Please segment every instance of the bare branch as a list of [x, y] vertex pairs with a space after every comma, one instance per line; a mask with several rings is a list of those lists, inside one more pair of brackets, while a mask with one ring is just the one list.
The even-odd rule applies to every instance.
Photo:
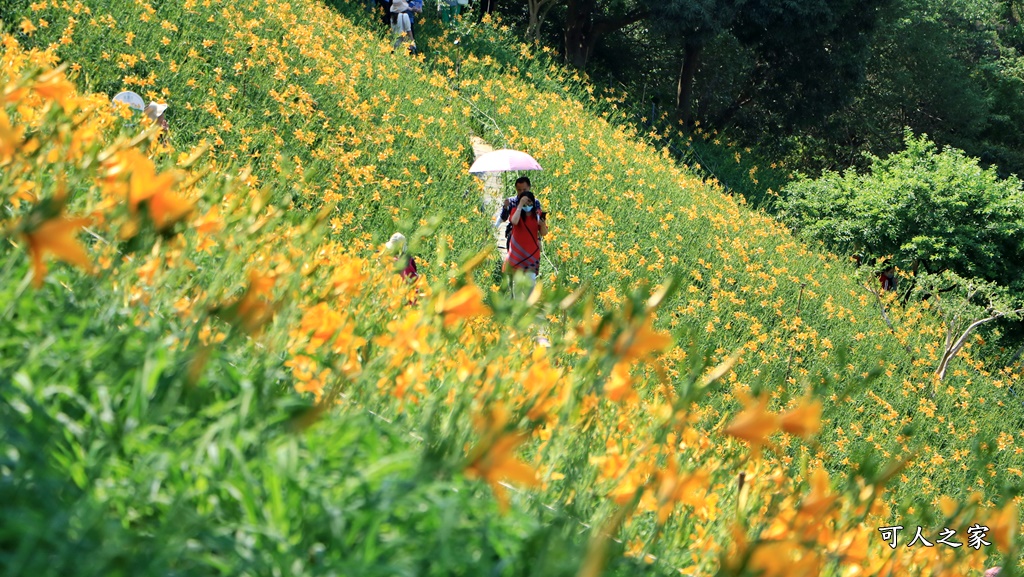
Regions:
[[[944, 380], [948, 368], [948, 364], [959, 352], [966, 343], [970, 335], [974, 330], [982, 325], [1005, 316], [1024, 313], [1024, 308], [1020, 308], [1012, 311], [998, 311], [994, 314], [982, 319], [978, 319], [968, 326], [951, 348], [949, 345], [949, 339], [947, 339], [947, 345], [936, 373], [940, 381]], [[952, 323], [947, 326], [947, 335], [952, 329]]]

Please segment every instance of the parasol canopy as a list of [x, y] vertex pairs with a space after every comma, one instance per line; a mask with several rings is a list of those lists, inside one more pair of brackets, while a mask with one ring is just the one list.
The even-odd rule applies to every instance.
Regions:
[[500, 149], [482, 155], [477, 158], [468, 171], [472, 174], [491, 172], [504, 172], [528, 170], [542, 170], [540, 164], [529, 154], [519, 151], [508, 149]]

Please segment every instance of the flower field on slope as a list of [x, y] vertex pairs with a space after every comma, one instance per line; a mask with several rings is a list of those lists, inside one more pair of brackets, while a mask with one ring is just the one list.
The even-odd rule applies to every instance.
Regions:
[[[352, 505], [380, 537], [373, 546], [331, 540], [348, 517], [328, 506], [353, 483], [373, 484], [377, 496], [395, 483], [426, 501], [456, 482], [468, 514], [454, 525], [463, 537], [486, 525], [493, 508], [473, 479], [485, 480], [505, 509], [504, 477], [530, 489], [499, 524], [495, 557], [516, 557], [528, 565], [503, 564], [505, 573], [526, 573], [534, 544], [524, 534], [580, 519], [619, 533], [627, 555], [658, 573], [879, 574], [886, 570], [957, 574], [988, 565], [986, 553], [1014, 558], [1021, 410], [1007, 391], [1019, 376], [991, 373], [968, 355], [941, 387], [931, 381], [942, 327], [918, 307], [890, 308], [897, 331], [891, 335], [849, 267], [792, 240], [785, 231], [682, 171], [631, 131], [613, 127], [571, 97], [532, 88], [524, 77], [552, 86], [572, 81], [525, 47], [514, 63], [471, 53], [424, 62], [389, 54], [391, 48], [314, 2], [234, 4], [185, 0], [159, 3], [39, 2], [27, 6], [5, 43], [0, 152], [5, 232], [15, 242], [0, 253], [5, 285], [2, 380], [27, 427], [66, 426], [66, 438], [47, 447], [44, 466], [75, 481], [63, 499], [80, 504], [65, 536], [81, 539], [86, 517], [99, 526], [113, 522], [189, 553], [177, 563], [232, 573], [230, 550], [245, 547], [247, 570], [350, 562], [348, 573], [369, 572], [372, 547], [415, 556], [439, 521], [417, 512], [374, 520], [371, 505]], [[491, 141], [531, 151], [546, 168], [534, 188], [553, 214], [547, 248], [559, 274], [545, 278], [543, 299], [555, 347], [536, 352], [521, 307], [507, 301], [484, 267], [488, 217], [472, 209], [481, 192], [468, 175], [468, 133], [482, 128]], [[990, 549], [888, 549], [876, 528], [891, 524], [965, 527], [976, 521], [990, 526]], [[95, 95], [78, 96], [63, 74], [48, 72], [60, 57], [85, 93], [130, 89], [172, 103], [171, 133], [163, 140]], [[179, 471], [139, 462], [140, 416], [158, 420], [144, 438], [187, 446], [222, 435], [233, 456], [197, 452]], [[423, 265], [425, 294], [414, 296], [374, 251], [395, 228], [408, 232]], [[332, 441], [351, 448], [369, 409], [390, 441], [345, 461]], [[147, 500], [111, 499], [119, 479], [146, 486], [145, 471], [168, 474]], [[577, 535], [570, 571], [597, 566], [606, 546], [599, 529], [589, 550]], [[190, 541], [173, 527], [177, 515], [214, 534], [219, 520], [239, 529]], [[3, 548], [29, 551], [4, 561], [30, 563], [32, 548], [5, 528]], [[477, 571], [489, 561], [471, 557], [450, 558], [443, 567]], [[101, 337], [137, 338], [121, 357]], [[51, 254], [78, 267], [39, 266]], [[54, 49], [26, 55], [17, 41]], [[323, 499], [302, 516], [303, 494]], [[501, 28], [484, 25], [470, 34], [501, 36]], [[173, 563], [180, 553], [170, 549], [153, 563]], [[264, 424], [246, 407], [256, 394]], [[409, 429], [423, 441], [393, 440]], [[542, 503], [557, 504], [554, 523]], [[305, 429], [300, 439], [278, 429]]]

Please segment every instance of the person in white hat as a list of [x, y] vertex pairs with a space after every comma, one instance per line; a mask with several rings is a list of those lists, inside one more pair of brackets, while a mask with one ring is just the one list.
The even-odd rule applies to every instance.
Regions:
[[165, 118], [165, 113], [169, 105], [151, 101], [149, 105], [144, 109], [144, 113], [152, 120], [157, 123], [166, 131], [168, 128], [168, 124]]
[[409, 5], [408, 0], [393, 0], [390, 8], [392, 32], [394, 37], [393, 48], [396, 49], [403, 44], [410, 41], [415, 42], [412, 36], [412, 26], [409, 12]]
[[414, 258], [406, 255], [406, 247], [407, 243], [406, 238], [402, 233], [396, 232], [391, 237], [385, 245], [387, 253], [395, 255], [394, 258], [396, 262], [404, 257], [406, 260], [401, 272], [402, 277], [410, 282], [414, 282], [418, 277], [418, 273]]
[[406, 242], [406, 238], [401, 232], [395, 232], [385, 244], [386, 249], [391, 253], [395, 253], [400, 254], [404, 253]]

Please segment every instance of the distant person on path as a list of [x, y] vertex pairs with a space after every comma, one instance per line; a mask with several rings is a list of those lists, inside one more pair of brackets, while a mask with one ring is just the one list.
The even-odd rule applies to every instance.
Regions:
[[[513, 298], [524, 298], [529, 295], [535, 285], [539, 269], [541, 250], [540, 239], [547, 234], [546, 214], [542, 212], [532, 192], [525, 190], [518, 195], [509, 220], [512, 227], [511, 237], [509, 241], [507, 259], [505, 263], [505, 270], [513, 275], [512, 286]], [[517, 277], [520, 282], [527, 281], [517, 292]]]
[[165, 115], [169, 105], [152, 101], [147, 106], [141, 96], [132, 91], [125, 91], [119, 93], [112, 98], [112, 102], [120, 103], [127, 105], [134, 115], [143, 114], [151, 120], [161, 126], [165, 137], [169, 127]]
[[[408, 0], [409, 9], [405, 12], [409, 15], [410, 21], [410, 33], [413, 39], [415, 38], [416, 16], [417, 14], [421, 14], [423, 10], [423, 0]], [[413, 45], [412, 50], [415, 51], [415, 40], [414, 39]]]
[[409, 4], [408, 0], [392, 0], [390, 10], [392, 33], [394, 37], [394, 41], [393, 48], [396, 49], [403, 44], [410, 41], [414, 43], [412, 32], [411, 18], [409, 14]]
[[[516, 195], [509, 197], [504, 201], [498, 221], [498, 224], [505, 221], [509, 221], [511, 215], [517, 205], [519, 196], [525, 192], [530, 192], [532, 187], [531, 180], [527, 177], [519, 177], [515, 183]], [[510, 240], [513, 226], [510, 221], [506, 228], [506, 248], [508, 248], [508, 244]], [[539, 214], [542, 210], [540, 204], [535, 199], [535, 209]]]

